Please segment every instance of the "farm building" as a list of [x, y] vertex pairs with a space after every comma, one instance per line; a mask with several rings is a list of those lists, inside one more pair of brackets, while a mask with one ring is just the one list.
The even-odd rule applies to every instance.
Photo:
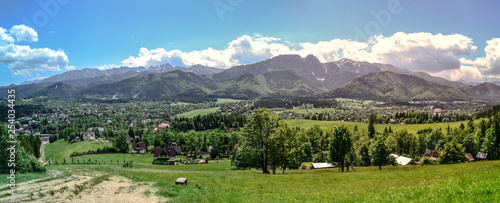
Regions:
[[173, 165], [175, 164], [176, 157], [176, 153], [174, 148], [155, 148], [154, 153], [153, 164]]
[[95, 136], [95, 132], [77, 132], [77, 136], [81, 136], [80, 135], [83, 137], [83, 141], [84, 140], [94, 141], [96, 139]]
[[137, 153], [144, 154], [146, 151], [146, 147], [145, 143], [141, 142], [136, 142], [132, 143], [132, 146], [131, 153]]
[[182, 152], [181, 147], [182, 146], [177, 146], [177, 142], [174, 140], [175, 141], [171, 141], [171, 148], [174, 148], [176, 152], [176, 155], [181, 155]]

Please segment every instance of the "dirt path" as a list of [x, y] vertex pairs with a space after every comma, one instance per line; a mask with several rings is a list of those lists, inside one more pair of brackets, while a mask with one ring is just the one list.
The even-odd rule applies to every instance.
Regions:
[[[61, 173], [50, 178], [35, 180], [21, 183], [16, 186], [16, 195], [0, 198], [0, 202], [18, 202], [23, 201], [46, 202], [119, 202], [166, 202], [168, 199], [155, 195], [157, 189], [151, 186], [154, 183], [146, 183], [134, 182], [126, 178], [119, 176], [110, 176], [100, 173], [80, 170], [70, 172], [71, 175], [64, 175]], [[8, 191], [2, 191], [1, 196]]]
[[45, 158], [45, 145], [46, 144], [42, 143], [40, 149], [40, 158], [37, 160], [39, 161], [41, 165], [46, 165]]

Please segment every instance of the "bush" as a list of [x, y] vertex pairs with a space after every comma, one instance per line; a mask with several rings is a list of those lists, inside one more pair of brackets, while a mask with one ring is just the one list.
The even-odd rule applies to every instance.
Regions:
[[326, 153], [320, 152], [313, 155], [313, 162], [318, 163], [327, 162], [328, 155]]
[[433, 162], [429, 157], [425, 156], [421, 158], [420, 161], [420, 165], [432, 165], [433, 163]]

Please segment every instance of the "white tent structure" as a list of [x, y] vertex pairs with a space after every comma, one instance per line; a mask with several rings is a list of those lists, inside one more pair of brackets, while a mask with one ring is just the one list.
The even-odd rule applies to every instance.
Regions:
[[329, 163], [312, 163], [313, 168], [316, 169], [327, 168], [331, 168], [336, 167], [333, 164]]
[[396, 158], [396, 162], [400, 165], [407, 165], [413, 161], [413, 159], [406, 157], [395, 154], [390, 154], [389, 156], [395, 157]]

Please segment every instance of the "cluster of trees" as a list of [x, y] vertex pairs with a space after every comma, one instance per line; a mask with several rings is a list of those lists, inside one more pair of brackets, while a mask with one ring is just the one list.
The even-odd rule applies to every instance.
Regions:
[[41, 157], [40, 156], [40, 149], [42, 142], [40, 136], [26, 135], [18, 135], [17, 138], [20, 144], [26, 152], [27, 152], [34, 155], [37, 158]]
[[[265, 109], [257, 109], [249, 120], [247, 125], [243, 130], [243, 134], [240, 141], [241, 145], [236, 151], [232, 158], [232, 164], [240, 168], [255, 168], [262, 169], [263, 173], [267, 173], [269, 167], [274, 174], [278, 168], [282, 170], [299, 168], [303, 162], [326, 162], [324, 161], [336, 162], [340, 167], [338, 169], [343, 171], [353, 165], [358, 165], [358, 160], [362, 161], [368, 159], [365, 164], [373, 164], [381, 166], [388, 163], [388, 149], [382, 137], [381, 136], [374, 138], [373, 150], [372, 155], [366, 155], [358, 159], [357, 151], [355, 147], [353, 138], [355, 137], [346, 126], [336, 126], [332, 131], [325, 133], [316, 125], [307, 130], [303, 130], [289, 127], [284, 123], [274, 114]], [[369, 150], [363, 149], [361, 154], [365, 152]]]
[[306, 131], [296, 128], [291, 128], [282, 123], [277, 116], [264, 109], [257, 109], [249, 119], [247, 126], [243, 130], [243, 134], [240, 141], [241, 145], [237, 150], [232, 158], [232, 164], [240, 168], [260, 168], [265, 174], [270, 166], [274, 174], [276, 168], [287, 169], [297, 168], [303, 162], [335, 162], [340, 166], [339, 170], [353, 166], [368, 166], [372, 165], [381, 167], [392, 162], [387, 156], [391, 153], [403, 155], [418, 160], [422, 157], [426, 149], [431, 149], [437, 151], [442, 151], [438, 160], [440, 164], [456, 163], [466, 161], [465, 154], [470, 153], [474, 156], [480, 151], [488, 154], [488, 159], [500, 159], [500, 113], [488, 119], [482, 119], [476, 122], [471, 119], [466, 125], [462, 124], [458, 128], [436, 129], [432, 128], [421, 130], [415, 135], [405, 130], [397, 131], [386, 129], [382, 132], [376, 132], [372, 122], [376, 119], [375, 115], [370, 116], [370, 124], [368, 129], [359, 129], [355, 127], [353, 132], [344, 126], [335, 126], [333, 130], [325, 133], [316, 125]]
[[392, 118], [394, 119], [396, 123], [417, 124], [431, 123], [438, 122], [451, 122], [462, 121], [467, 120], [471, 118], [468, 114], [463, 113], [459, 114], [460, 113], [438, 114], [436, 115], [428, 113], [422, 112], [418, 113], [414, 112], [401, 112], [390, 116], [384, 120], [386, 124], [390, 121], [388, 120]]
[[236, 129], [242, 127], [246, 124], [247, 116], [244, 114], [219, 115], [215, 114], [208, 114], [206, 115], [199, 115], [192, 118], [188, 118], [182, 117], [178, 118], [176, 117], [172, 122], [172, 128], [181, 131], [185, 132], [190, 130], [201, 131], [209, 130], [214, 129], [219, 129], [226, 130], [232, 128]]
[[[0, 173], [5, 174], [10, 173], [10, 169], [15, 169], [15, 171], [20, 173], [35, 172], [44, 172], [46, 171], [45, 167], [41, 166], [34, 154], [26, 151], [19, 141], [14, 144], [7, 142], [11, 140], [9, 137], [8, 129], [7, 125], [0, 124], [0, 157], [3, 157], [0, 160]], [[15, 162], [11, 162], [9, 161], [11, 156], [11, 150], [8, 149], [14, 146], [15, 150]], [[12, 163], [16, 163], [13, 166]]]
[[210, 152], [211, 158], [229, 157], [235, 146], [238, 142], [238, 132], [227, 132], [216, 129], [213, 130], [201, 131], [196, 131], [192, 130], [187, 132], [181, 132], [169, 130], [158, 132], [148, 131], [141, 137], [140, 141], [144, 142], [148, 146], [152, 146], [156, 148], [164, 147], [168, 147], [171, 145], [171, 141], [175, 140], [177, 145], [181, 147], [184, 152], [191, 151], [195, 153], [202, 152]]
[[268, 167], [270, 167], [274, 175], [279, 166], [284, 172], [286, 168], [295, 169], [300, 167], [302, 163], [304, 154], [303, 148], [300, 144], [298, 130], [288, 127], [284, 122], [280, 121], [278, 116], [272, 113], [267, 109], [257, 109], [249, 119], [248, 123], [243, 130], [243, 134], [240, 141], [241, 145], [234, 153], [232, 160], [232, 164], [240, 168], [246, 168], [250, 167], [262, 169], [263, 173], [269, 173]]

